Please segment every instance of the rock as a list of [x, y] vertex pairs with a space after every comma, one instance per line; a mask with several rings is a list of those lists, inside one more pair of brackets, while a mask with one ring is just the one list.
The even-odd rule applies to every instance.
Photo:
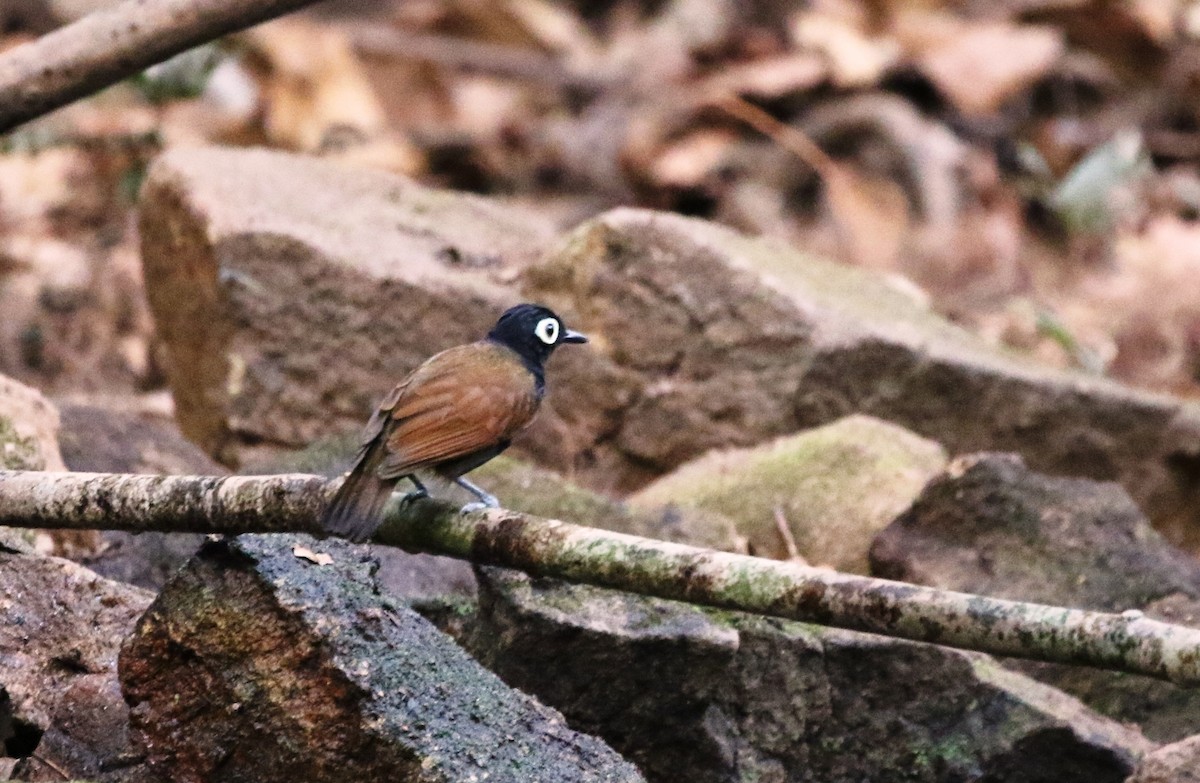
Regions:
[[[625, 378], [628, 401], [577, 432], [574, 448], [597, 473], [612, 473], [619, 487], [632, 489], [713, 448], [750, 445], [859, 412], [892, 421], [943, 444], [952, 453], [990, 449], [1020, 452], [1036, 470], [1120, 481], [1172, 540], [1200, 546], [1200, 407], [1173, 398], [1134, 391], [1103, 379], [1051, 369], [994, 348], [934, 315], [882, 278], [808, 256], [768, 239], [752, 239], [704, 221], [622, 208], [585, 223], [525, 275], [525, 293], [558, 309], [594, 337], [590, 351], [575, 352], [574, 362], [606, 360], [617, 366], [607, 375]], [[591, 376], [567, 366], [554, 396], [573, 405], [588, 399]]]
[[1126, 783], [1200, 783], [1200, 736], [1194, 736], [1187, 739], [1161, 748], [1145, 757], [1135, 773]]
[[166, 352], [166, 369], [181, 429], [187, 437], [224, 462], [237, 463], [240, 442], [266, 442], [294, 449], [322, 436], [360, 429], [373, 406], [404, 374], [437, 350], [481, 337], [504, 308], [518, 300], [512, 276], [547, 245], [551, 229], [527, 213], [504, 208], [478, 197], [428, 189], [399, 176], [262, 150], [189, 149], [167, 152], [152, 165], [142, 193], [140, 227], [147, 294]]
[[[229, 472], [184, 438], [173, 421], [145, 405], [132, 405], [112, 400], [59, 400], [59, 408], [63, 426], [60, 439], [64, 460], [70, 470], [92, 472], [222, 475]], [[156, 591], [198, 548], [204, 537], [198, 534], [148, 532], [135, 534], [118, 531], [105, 531], [100, 534], [102, 544], [95, 553], [77, 558], [101, 575]]]
[[1135, 731], [1098, 716], [1069, 696], [998, 666], [986, 656], [809, 625], [718, 611], [588, 587], [533, 579], [515, 572], [481, 570], [479, 614], [469, 635], [472, 651], [507, 682], [562, 710], [574, 728], [601, 736], [640, 766], [649, 781], [818, 781], [828, 783], [859, 781], [1123, 781], [1150, 744]]
[[[558, 713], [507, 687], [417, 614], [380, 596], [372, 561], [350, 544], [300, 537], [245, 536], [208, 544], [162, 591], [121, 652], [120, 679], [131, 708], [132, 729], [152, 768], [177, 781], [284, 780], [539, 781], [639, 781], [638, 772], [598, 740], [571, 731]], [[333, 561], [322, 565], [292, 547], [304, 547]]]
[[90, 472], [119, 472], [179, 475], [222, 475], [229, 471], [185, 438], [173, 420], [147, 407], [120, 406], [109, 401], [63, 399], [57, 402], [62, 425], [59, 441], [64, 461], [70, 470]]
[[[877, 576], [998, 597], [1115, 612], [1138, 609], [1164, 620], [1200, 627], [1200, 562], [1168, 544], [1150, 525], [1122, 487], [1116, 484], [1041, 475], [1027, 468], [1016, 455], [978, 454], [956, 459], [943, 475], [930, 482], [913, 506], [878, 536], [870, 554], [873, 573]], [[1147, 678], [1073, 667], [1013, 662], [1014, 667], [1067, 690], [1108, 716], [1138, 723], [1150, 739], [1169, 742], [1200, 732], [1200, 692]]]
[[[57, 409], [37, 391], [0, 374], [0, 469], [66, 471], [58, 444], [60, 421]], [[2, 536], [19, 548], [32, 547], [44, 554], [79, 556], [95, 553], [102, 546], [98, 532], [64, 530], [44, 531], [5, 529]]]
[[[582, 487], [555, 473], [520, 460], [501, 456], [476, 471], [471, 475], [504, 501], [506, 508], [546, 518], [566, 520], [576, 524], [618, 532], [728, 551], [738, 550], [743, 546], [733, 522], [727, 515], [708, 509], [681, 507], [665, 503], [644, 503], [634, 507]], [[472, 499], [456, 487], [455, 495], [465, 503]]]
[[117, 685], [116, 665], [119, 646], [152, 599], [149, 592], [107, 580], [81, 566], [66, 560], [0, 550], [0, 610], [6, 620], [0, 626], [0, 731], [4, 731], [4, 755], [20, 758], [13, 773], [16, 780], [63, 780], [55, 766], [73, 776], [106, 780], [129, 772], [128, 712]]
[[836, 570], [864, 574], [869, 572], [867, 552], [875, 535], [910, 505], [927, 481], [946, 465], [946, 455], [939, 445], [890, 423], [855, 415], [817, 429], [779, 439], [754, 448], [713, 452], [681, 467], [635, 494], [630, 500], [635, 507], [669, 504], [712, 511], [731, 518], [755, 555], [786, 560], [790, 554], [776, 518], [785, 519], [799, 554], [812, 564], [828, 565]]
[[58, 445], [60, 421], [58, 412], [52, 404], [37, 391], [0, 374], [0, 469], [61, 471], [66, 469]]

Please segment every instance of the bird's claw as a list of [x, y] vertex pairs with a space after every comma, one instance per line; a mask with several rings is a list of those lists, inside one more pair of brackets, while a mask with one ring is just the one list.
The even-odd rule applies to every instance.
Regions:
[[401, 498], [399, 502], [401, 506], [405, 506], [411, 504], [428, 497], [428, 493], [423, 490], [415, 490], [404, 494]]
[[460, 513], [466, 514], [489, 509], [499, 508], [499, 502], [494, 498], [489, 498], [490, 502], [474, 502], [466, 504], [460, 509]]

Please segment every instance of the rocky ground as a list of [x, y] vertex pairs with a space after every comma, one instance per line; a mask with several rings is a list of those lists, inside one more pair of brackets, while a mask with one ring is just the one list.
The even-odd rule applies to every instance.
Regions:
[[[802, 9], [696, 0], [651, 5], [426, 2], [387, 12], [343, 2], [247, 34], [213, 55], [194, 90], [185, 62], [0, 140], [0, 468], [193, 474], [343, 471], [369, 406], [428, 354], [477, 337], [514, 301], [542, 300], [593, 339], [550, 362], [548, 404], [511, 451], [473, 474], [512, 509], [612, 530], [986, 595], [1148, 616], [1200, 628], [1200, 428], [1196, 280], [1195, 9], [1172, 3], [873, 4], [809, 3]], [[1024, 662], [641, 597], [388, 549], [295, 537], [49, 532], [0, 530], [0, 779], [129, 783], [375, 779], [442, 781], [1181, 783], [1200, 779], [1199, 692], [1135, 675]], [[748, 98], [817, 141], [827, 153], [799, 164], [783, 133], [760, 139], [709, 101], [716, 90]], [[0, 41], [20, 39], [102, 5], [104, 0], [22, 0], [0, 7]], [[648, 45], [662, 56], [648, 64], [633, 55]]]
[[[213, 474], [226, 469], [340, 471], [353, 447], [356, 410], [426, 354], [478, 332], [507, 300], [541, 297], [595, 337], [590, 348], [554, 359], [548, 413], [509, 456], [481, 469], [478, 477], [514, 508], [602, 527], [961, 590], [1199, 623], [1200, 569], [1187, 551], [1191, 506], [1177, 470], [1200, 412], [1189, 403], [1046, 367], [989, 348], [883, 281], [703, 222], [659, 213], [619, 210], [557, 234], [523, 213], [483, 200], [276, 153], [203, 150], [173, 152], [151, 167], [140, 217], [148, 299], [160, 333], [175, 417], [148, 403], [63, 399], [57, 406], [11, 379], [0, 396], [6, 466]], [[282, 537], [203, 542], [187, 536], [106, 534], [77, 564], [39, 553], [88, 543], [12, 532], [4, 548], [9, 637], [1, 657], [8, 765], [20, 779], [189, 780], [342, 779], [347, 771], [417, 780], [492, 780], [1065, 781], [1167, 780], [1193, 763], [1200, 724], [1193, 692], [1145, 678], [1057, 666], [1036, 666], [844, 631], [707, 610], [389, 551]], [[339, 212], [287, 196], [314, 188], [362, 208]], [[326, 566], [292, 553], [297, 545], [331, 556]], [[488, 264], [452, 262], [485, 252]]]

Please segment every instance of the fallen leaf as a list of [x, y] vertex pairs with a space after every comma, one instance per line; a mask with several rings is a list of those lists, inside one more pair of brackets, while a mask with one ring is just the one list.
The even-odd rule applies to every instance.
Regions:
[[332, 564], [334, 558], [326, 553], [318, 553], [298, 544], [293, 547], [293, 555], [299, 558], [307, 560], [320, 566]]
[[848, 20], [818, 12], [800, 14], [794, 19], [790, 36], [802, 52], [820, 53], [828, 64], [831, 81], [841, 88], [872, 86], [897, 62], [901, 53], [899, 45], [894, 39], [869, 36]]
[[968, 115], [986, 115], [998, 111], [1002, 104], [1046, 75], [1064, 54], [1066, 45], [1061, 31], [1048, 27], [1004, 23], [957, 23], [955, 33], [909, 47], [922, 49], [915, 56], [920, 69], [959, 110]]

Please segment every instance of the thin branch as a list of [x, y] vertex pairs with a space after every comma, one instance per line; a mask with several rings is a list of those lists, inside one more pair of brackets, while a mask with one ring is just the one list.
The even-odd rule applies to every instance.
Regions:
[[[379, 543], [647, 595], [1015, 657], [1109, 668], [1200, 685], [1200, 630], [1154, 621], [1135, 611], [1118, 615], [1006, 600], [837, 573], [796, 564], [698, 548], [578, 526], [501, 510], [464, 515], [445, 502], [423, 500], [413, 503], [394, 502], [375, 540]], [[215, 477], [172, 477], [68, 473], [0, 472], [0, 524], [19, 527], [179, 531], [234, 534], [246, 532], [319, 532], [318, 515], [339, 482], [307, 475]]]
[[72, 777], [63, 767], [49, 759], [35, 752], [30, 753], [30, 757], [46, 766], [62, 778], [60, 779], [70, 781]]
[[315, 0], [126, 0], [109, 8], [102, 9], [37, 39], [0, 54], [0, 134], [82, 97], [87, 96], [188, 49], [311, 4]]
[[774, 521], [787, 555], [787, 561], [808, 565], [807, 561], [800, 553], [789, 522], [784, 513], [782, 506], [777, 505], [774, 509]]
[[395, 29], [357, 23], [342, 26], [350, 35], [357, 49], [365, 55], [426, 62], [444, 68], [507, 78], [561, 88], [572, 88], [588, 94], [598, 93], [622, 83], [622, 79], [595, 72], [583, 72], [569, 67], [559, 59], [532, 49], [455, 37], [407, 32]]
[[219, 534], [301, 532], [320, 535], [319, 516], [337, 483], [318, 476], [299, 474], [264, 476], [173, 476], [23, 471], [0, 471], [0, 525], [34, 528], [180, 532]]
[[811, 167], [819, 175], [824, 179], [836, 176], [837, 166], [824, 150], [806, 134], [794, 126], [782, 122], [760, 108], [733, 94], [726, 94], [710, 99], [711, 104], [750, 126], [764, 135]]

